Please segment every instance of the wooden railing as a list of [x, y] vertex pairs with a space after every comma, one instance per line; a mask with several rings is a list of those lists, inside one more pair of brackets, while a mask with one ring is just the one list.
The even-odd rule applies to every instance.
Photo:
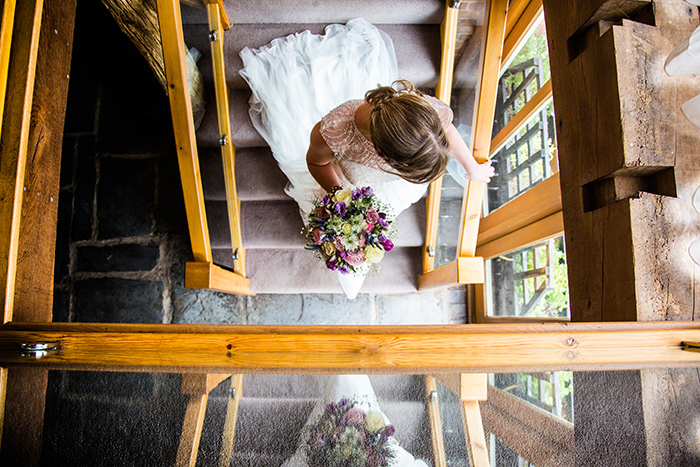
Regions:
[[240, 203], [236, 194], [234, 163], [235, 150], [230, 137], [230, 120], [228, 114], [228, 89], [226, 85], [223, 61], [223, 30], [228, 21], [219, 1], [208, 0], [209, 19], [212, 30], [212, 53], [222, 151], [234, 261], [234, 272], [229, 271], [213, 264], [212, 253], [205, 208], [185, 59], [185, 47], [179, 1], [175, 0], [158, 0], [158, 11], [169, 96], [184, 198], [193, 253], [195, 262], [186, 264], [185, 286], [189, 288], [202, 288], [237, 294], [250, 294], [250, 281], [245, 275], [245, 253], [242, 246], [240, 216]]

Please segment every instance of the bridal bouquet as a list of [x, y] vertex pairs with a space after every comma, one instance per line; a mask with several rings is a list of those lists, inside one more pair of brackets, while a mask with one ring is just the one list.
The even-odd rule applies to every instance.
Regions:
[[395, 429], [393, 425], [386, 425], [383, 414], [374, 410], [365, 411], [358, 406], [357, 402], [343, 397], [340, 401], [330, 403], [326, 408], [318, 423], [308, 427], [308, 436], [306, 446], [310, 467], [380, 467], [389, 466], [394, 456], [394, 452], [388, 445], [389, 439], [393, 436]]
[[359, 267], [366, 263], [377, 264], [383, 259], [385, 252], [391, 251], [394, 245], [388, 237], [391, 221], [387, 219], [386, 210], [377, 199], [370, 187], [335, 189], [316, 202], [309, 215], [308, 223], [303, 232], [306, 237], [306, 249], [316, 251], [327, 268], [344, 274], [355, 273]]

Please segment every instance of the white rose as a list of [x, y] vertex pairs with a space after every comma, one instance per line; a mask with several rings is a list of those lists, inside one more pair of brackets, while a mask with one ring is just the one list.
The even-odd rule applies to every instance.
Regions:
[[332, 242], [325, 242], [322, 247], [323, 251], [326, 255], [330, 257], [331, 256], [335, 253], [336, 249]]
[[369, 262], [375, 264], [379, 263], [383, 259], [384, 253], [383, 249], [375, 246], [369, 245], [364, 249], [365, 255], [365, 259]]
[[385, 423], [384, 418], [381, 412], [375, 411], [369, 411], [365, 418], [365, 423], [366, 427], [370, 432], [375, 433], [385, 428]]
[[352, 201], [352, 188], [348, 188], [337, 191], [334, 196], [334, 200], [337, 202], [341, 202], [345, 203], [348, 208]]

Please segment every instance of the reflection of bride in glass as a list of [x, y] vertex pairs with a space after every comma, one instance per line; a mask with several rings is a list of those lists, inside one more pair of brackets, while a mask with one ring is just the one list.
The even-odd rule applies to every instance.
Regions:
[[[378, 198], [392, 208], [393, 214], [397, 215], [423, 196], [429, 182], [442, 175], [452, 154], [464, 167], [472, 180], [488, 181], [494, 173], [490, 163], [478, 164], [452, 122], [453, 113], [449, 107], [433, 97], [425, 96], [405, 80], [389, 86], [397, 78], [397, 65], [391, 38], [360, 18], [343, 25], [329, 25], [324, 36], [312, 35], [309, 31], [274, 40], [268, 45], [255, 51], [246, 48], [241, 53], [245, 68], [240, 72], [252, 88], [250, 116], [256, 128], [268, 143], [277, 162], [290, 181], [285, 191], [298, 203], [305, 222], [314, 201], [339, 186], [371, 186]], [[338, 274], [340, 283], [347, 297], [354, 298], [365, 278]]]
[[[299, 447], [293, 456], [284, 463], [282, 467], [302, 467], [322, 465], [326, 467], [362, 466], [375, 467], [387, 466], [406, 467], [428, 467], [423, 461], [416, 459], [398, 444], [393, 435], [393, 427], [380, 408], [369, 378], [365, 375], [341, 375], [332, 377], [323, 397], [317, 402], [308, 419], [300, 436]], [[375, 456], [372, 447], [377, 445], [381, 451], [385, 446], [387, 451]]]

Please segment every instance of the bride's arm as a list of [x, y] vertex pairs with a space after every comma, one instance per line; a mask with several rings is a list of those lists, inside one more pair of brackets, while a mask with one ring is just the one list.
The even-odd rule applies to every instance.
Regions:
[[320, 129], [321, 121], [312, 128], [310, 143], [306, 158], [307, 164], [309, 171], [313, 177], [321, 186], [325, 191], [330, 192], [335, 186], [341, 186], [341, 182], [337, 173], [334, 167], [335, 158], [332, 151], [323, 138], [320, 133]]
[[481, 181], [488, 183], [494, 175], [495, 171], [491, 164], [490, 160], [486, 162], [479, 164], [474, 158], [471, 151], [454, 125], [450, 124], [446, 129], [446, 133], [450, 146], [450, 152], [465, 169], [470, 180]]

